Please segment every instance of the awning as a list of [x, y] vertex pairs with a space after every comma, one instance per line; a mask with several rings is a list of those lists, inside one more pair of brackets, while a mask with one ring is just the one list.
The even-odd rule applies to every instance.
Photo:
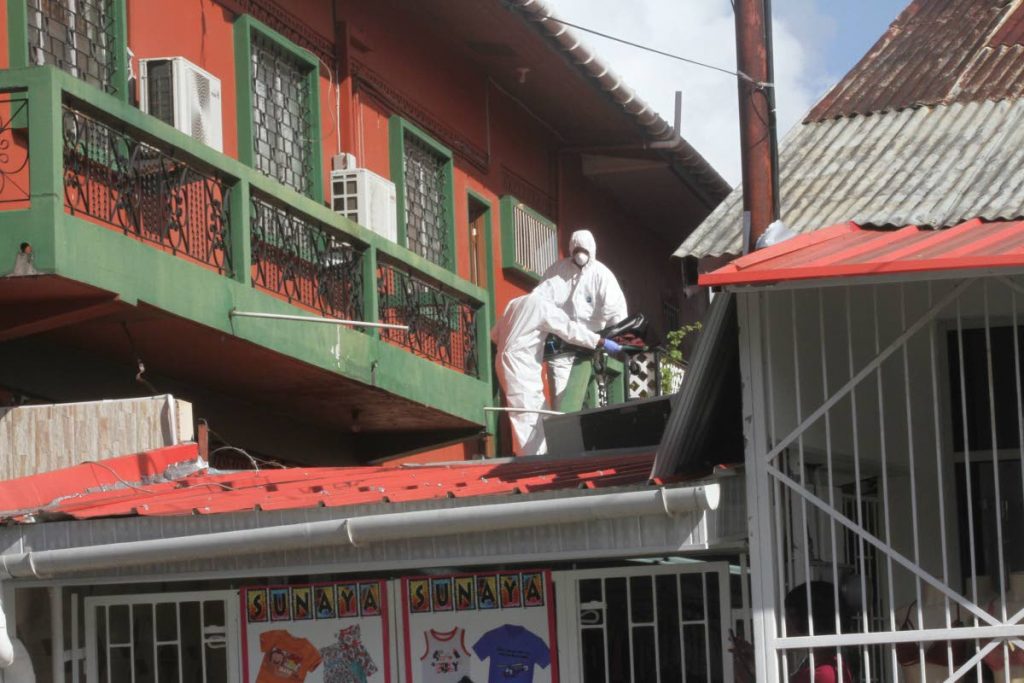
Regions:
[[801, 280], [841, 278], [863, 276], [1024, 266], [1024, 221], [985, 222], [979, 219], [973, 219], [947, 229], [939, 230], [909, 226], [896, 229], [868, 229], [853, 223], [840, 224], [802, 235], [744, 256], [713, 272], [700, 276], [699, 283], [708, 286], [745, 285]]

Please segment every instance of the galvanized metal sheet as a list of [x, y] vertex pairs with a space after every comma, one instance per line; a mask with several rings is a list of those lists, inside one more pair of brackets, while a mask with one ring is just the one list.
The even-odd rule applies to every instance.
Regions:
[[[988, 220], [1024, 218], [1024, 100], [1006, 100], [934, 106], [868, 116], [857, 116], [797, 126], [781, 144], [781, 217], [790, 229], [801, 234], [844, 222], [876, 227], [916, 225], [942, 229], [976, 217]], [[738, 187], [683, 243], [674, 255], [699, 257], [741, 253], [742, 246], [742, 192]]]

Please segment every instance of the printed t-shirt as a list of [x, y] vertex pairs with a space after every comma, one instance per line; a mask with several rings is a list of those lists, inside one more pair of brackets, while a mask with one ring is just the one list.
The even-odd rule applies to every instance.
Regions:
[[337, 643], [325, 647], [319, 650], [324, 662], [324, 683], [364, 683], [378, 670], [377, 666], [361, 641], [360, 626], [358, 624], [339, 630]]
[[464, 640], [465, 630], [456, 626], [449, 632], [440, 632], [430, 629], [424, 632], [425, 650], [421, 658], [421, 671], [423, 683], [457, 683], [470, 672], [471, 655], [465, 647]]
[[291, 683], [304, 681], [308, 673], [316, 668], [321, 662], [321, 657], [315, 646], [304, 638], [296, 638], [282, 628], [265, 632], [260, 635], [260, 648], [264, 655], [255, 683]]
[[482, 661], [490, 658], [488, 683], [532, 683], [535, 665], [545, 669], [550, 663], [550, 649], [542, 639], [522, 626], [512, 625], [503, 625], [486, 633], [474, 644], [473, 650]]

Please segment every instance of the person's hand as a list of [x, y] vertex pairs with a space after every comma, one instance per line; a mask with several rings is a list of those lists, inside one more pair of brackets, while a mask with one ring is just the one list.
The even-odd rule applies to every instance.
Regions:
[[622, 351], [622, 346], [614, 341], [610, 339], [602, 339], [600, 344], [603, 349], [608, 353], [613, 354], [618, 353]]

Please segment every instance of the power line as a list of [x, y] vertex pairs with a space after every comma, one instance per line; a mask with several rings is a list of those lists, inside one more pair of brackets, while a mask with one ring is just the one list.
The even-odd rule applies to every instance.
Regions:
[[652, 47], [621, 38], [554, 17], [546, 17], [550, 20], [571, 28], [632, 47], [693, 65], [709, 69], [740, 78], [760, 88], [773, 86], [773, 84], [758, 82], [740, 71], [734, 71], [721, 67], [660, 50]]

